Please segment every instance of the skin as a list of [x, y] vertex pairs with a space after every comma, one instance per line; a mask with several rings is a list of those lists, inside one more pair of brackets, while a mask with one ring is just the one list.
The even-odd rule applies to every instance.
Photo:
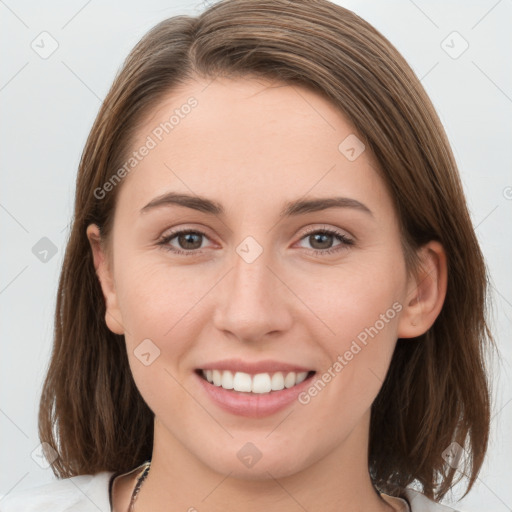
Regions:
[[[401, 247], [397, 216], [388, 192], [376, 170], [377, 164], [368, 150], [351, 162], [338, 149], [339, 143], [356, 131], [334, 106], [310, 90], [248, 78], [195, 80], [170, 93], [146, 118], [139, 128], [132, 149], [140, 148], [155, 127], [193, 95], [199, 103], [123, 180], [117, 200], [109, 253], [100, 243], [98, 227], [90, 224], [87, 232], [107, 307], [105, 319], [110, 330], [125, 336], [131, 370], [141, 395], [155, 414], [155, 436], [151, 469], [138, 497], [136, 511], [236, 511], [295, 511], [300, 510], [389, 511], [398, 506], [379, 497], [371, 484], [367, 464], [370, 407], [384, 380], [397, 339], [419, 336], [433, 324], [442, 307], [446, 291], [446, 257], [441, 244], [432, 241], [419, 251], [425, 266], [416, 280], [407, 273]], [[307, 405], [296, 403], [266, 418], [246, 418], [223, 411], [206, 396], [193, 371], [205, 363], [235, 356], [248, 360], [276, 359], [309, 367], [322, 374], [346, 351], [360, 332], [372, 325], [397, 301], [403, 308]], [[333, 192], [363, 202], [374, 215], [352, 208], [333, 208], [282, 219], [277, 216], [286, 201], [334, 196]], [[168, 191], [198, 194], [223, 204], [225, 215], [214, 215], [179, 206], [167, 206], [140, 214], [140, 210], [154, 198]], [[197, 252], [193, 255], [176, 255], [157, 243], [173, 227], [205, 232], [188, 247], [176, 237], [167, 246]], [[131, 475], [117, 479], [114, 495], [115, 510], [126, 511], [135, 480]], [[147, 367], [133, 354], [136, 347], [147, 337], [160, 349], [160, 356]], [[235, 250], [248, 235], [255, 239], [264, 252], [249, 264]], [[333, 227], [355, 242], [348, 247], [334, 237], [319, 242], [306, 231]], [[263, 454], [251, 469], [240, 462], [236, 452], [249, 441]], [[331, 247], [342, 249], [331, 254], [313, 253]]]

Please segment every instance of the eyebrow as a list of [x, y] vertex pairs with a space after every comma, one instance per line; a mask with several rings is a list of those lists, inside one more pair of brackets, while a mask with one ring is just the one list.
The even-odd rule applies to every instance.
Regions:
[[[331, 208], [349, 208], [357, 210], [373, 216], [373, 212], [364, 204], [352, 198], [344, 197], [324, 197], [326, 198], [308, 199], [300, 199], [286, 203], [279, 215], [281, 218], [300, 215], [320, 211]], [[180, 193], [168, 192], [151, 200], [148, 204], [141, 209], [140, 214], [160, 207], [176, 205], [189, 208], [213, 215], [223, 215], [225, 211], [222, 205], [217, 202], [204, 197]]]

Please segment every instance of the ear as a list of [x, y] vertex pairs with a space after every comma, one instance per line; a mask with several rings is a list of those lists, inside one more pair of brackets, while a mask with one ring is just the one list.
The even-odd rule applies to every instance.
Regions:
[[446, 255], [443, 247], [438, 241], [431, 241], [420, 249], [421, 268], [417, 277], [411, 277], [407, 285], [408, 291], [399, 322], [397, 334], [399, 338], [412, 338], [424, 334], [434, 323], [442, 308], [446, 294], [447, 284], [447, 270]]
[[105, 320], [108, 328], [114, 333], [120, 335], [124, 334], [124, 329], [121, 312], [118, 305], [118, 301], [113, 276], [110, 267], [108, 257], [102, 245], [100, 232], [98, 226], [94, 224], [90, 224], [86, 231], [91, 246], [93, 257], [95, 270], [101, 285], [106, 306]]

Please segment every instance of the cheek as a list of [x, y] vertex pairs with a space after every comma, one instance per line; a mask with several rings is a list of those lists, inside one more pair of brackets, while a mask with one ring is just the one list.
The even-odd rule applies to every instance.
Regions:
[[399, 306], [395, 304], [402, 295], [404, 283], [403, 274], [400, 262], [396, 262], [394, 258], [387, 258], [383, 255], [375, 258], [357, 257], [343, 265], [323, 269], [312, 277], [304, 274], [295, 280], [295, 288], [317, 319], [318, 333], [326, 334], [323, 338], [332, 355], [350, 344], [351, 340], [358, 338], [363, 342], [368, 329], [375, 327], [387, 336], [391, 326], [395, 326]]
[[166, 410], [170, 415], [177, 414], [186, 404], [186, 397], [178, 383], [181, 378], [179, 369], [185, 355], [191, 347], [190, 339], [197, 339], [194, 321], [194, 303], [197, 303], [201, 290], [196, 288], [199, 280], [192, 280], [182, 271], [163, 264], [154, 258], [126, 257], [118, 267], [118, 297], [125, 330], [125, 337], [130, 367], [136, 384], [144, 399], [153, 411]]
[[[305, 396], [303, 402], [322, 394], [321, 402], [335, 404], [335, 411], [340, 421], [347, 421], [347, 415], [353, 415], [354, 422], [371, 405], [383, 382], [396, 344], [398, 319], [403, 306], [398, 299], [403, 284], [400, 264], [395, 264], [390, 260], [383, 259], [367, 266], [363, 264], [340, 270], [334, 278], [332, 272], [328, 281], [318, 280], [308, 297], [315, 306], [315, 314], [327, 328], [321, 327], [323, 336], [317, 336], [317, 341], [327, 356], [325, 366], [317, 377], [321, 382]], [[321, 409], [320, 414], [326, 414], [326, 419], [334, 410], [326, 407]]]
[[188, 325], [194, 316], [193, 310], [207, 292], [215, 282], [214, 275], [210, 280], [208, 273], [200, 271], [192, 265], [188, 266], [171, 266], [160, 258], [140, 258], [139, 260], [126, 258], [119, 272], [119, 286], [118, 290], [119, 304], [127, 332], [154, 338], [161, 340], [172, 335], [175, 329], [183, 330], [183, 325]]
[[201, 339], [201, 331], [212, 316], [205, 314], [204, 308], [209, 303], [205, 298], [219, 278], [211, 272], [198, 271], [197, 266], [173, 266], [159, 258], [152, 257], [135, 259], [126, 257], [118, 267], [120, 308], [125, 328], [125, 339], [131, 370], [137, 386], [148, 405], [155, 411], [166, 411], [170, 414], [179, 414], [187, 404], [187, 397], [179, 383], [188, 377], [190, 362], [187, 358], [194, 352], [197, 341]]
[[334, 329], [337, 337], [341, 343], [341, 348], [349, 349], [347, 343], [357, 340], [363, 346], [369, 346], [368, 341], [372, 339], [379, 340], [379, 346], [388, 342], [394, 335], [398, 311], [403, 307], [396, 299], [400, 296], [392, 283], [382, 278], [379, 282], [366, 277], [353, 282], [354, 286], [351, 293], [332, 302]]

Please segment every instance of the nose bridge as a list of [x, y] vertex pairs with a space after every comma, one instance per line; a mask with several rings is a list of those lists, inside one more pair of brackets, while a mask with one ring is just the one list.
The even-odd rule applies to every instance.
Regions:
[[268, 267], [272, 265], [271, 249], [263, 250], [263, 247], [250, 236], [249, 240], [244, 240], [236, 249], [236, 255], [233, 259], [233, 269], [231, 272], [231, 295], [232, 299], [231, 303], [234, 307], [238, 303], [241, 307], [258, 306], [262, 306], [269, 303], [271, 289], [275, 289], [276, 285], [274, 276]]
[[287, 308], [287, 299], [282, 296], [283, 288], [279, 281], [271, 270], [273, 258], [271, 249], [264, 249], [253, 237], [247, 237], [236, 248], [236, 253], [232, 257], [233, 266], [223, 285], [225, 289], [220, 295], [221, 303], [217, 305], [215, 317], [216, 328], [226, 331], [230, 331], [239, 338], [248, 340], [260, 338], [269, 332], [286, 329], [291, 316]]

